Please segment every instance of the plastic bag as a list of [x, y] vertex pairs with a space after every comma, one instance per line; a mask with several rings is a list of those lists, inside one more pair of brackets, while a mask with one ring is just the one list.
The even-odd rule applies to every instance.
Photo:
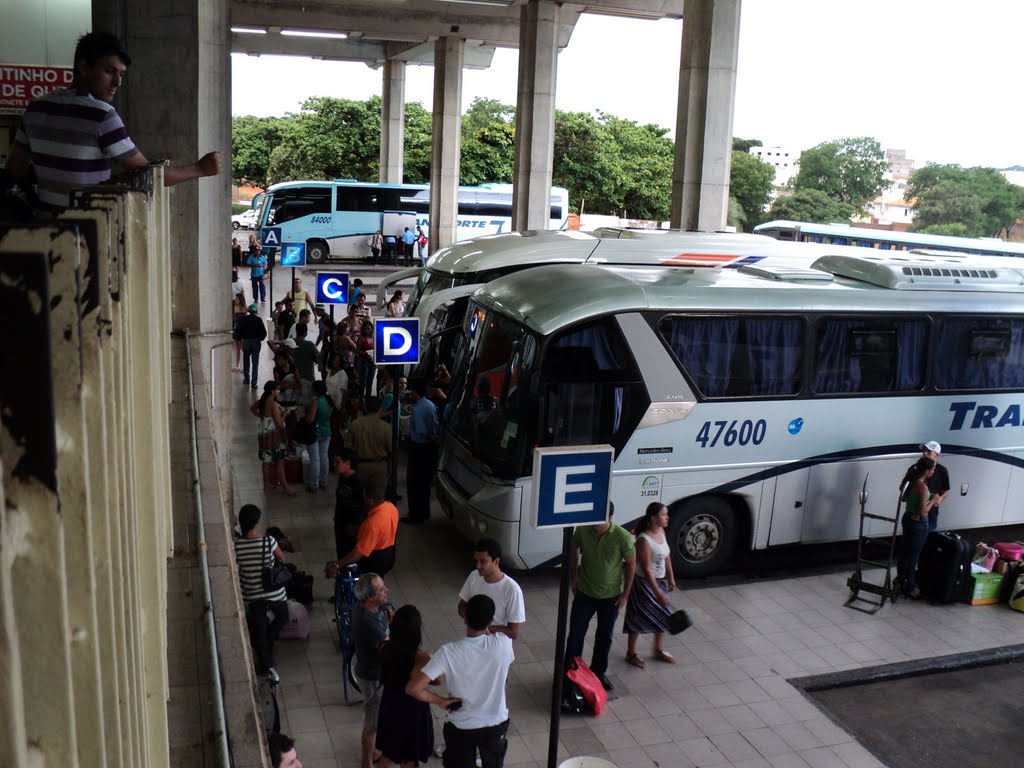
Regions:
[[999, 554], [996, 549], [980, 541], [976, 546], [973, 562], [990, 572]]
[[607, 700], [607, 693], [595, 674], [589, 668], [580, 657], [575, 657], [570, 668], [566, 673], [568, 679], [577, 685], [587, 706], [596, 717], [600, 715]]

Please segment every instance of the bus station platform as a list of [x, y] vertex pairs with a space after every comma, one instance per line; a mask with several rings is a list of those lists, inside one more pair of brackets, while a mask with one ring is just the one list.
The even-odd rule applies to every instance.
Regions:
[[[649, 639], [641, 637], [639, 651], [649, 661], [643, 671], [625, 663], [626, 637], [617, 629], [608, 676], [615, 685], [602, 716], [562, 716], [558, 759], [594, 755], [623, 768], [729, 768], [866, 768], [915, 764], [873, 753], [864, 745], [928, 740], [906, 717], [876, 718], [843, 728], [802, 689], [801, 678], [831, 675], [848, 682], [883, 665], [908, 664], [927, 672], [933, 660], [995, 654], [1019, 638], [1021, 615], [1002, 606], [934, 605], [903, 600], [871, 615], [845, 607], [847, 570], [747, 582], [709, 580], [696, 587], [683, 581], [672, 597], [673, 606], [687, 610], [695, 625], [679, 636], [666, 638], [665, 648], [677, 658], [673, 666], [652, 660]], [[264, 509], [263, 526], [280, 526], [297, 548], [287, 559], [315, 577], [310, 639], [278, 641], [275, 657], [280, 676], [281, 730], [295, 738], [305, 768], [339, 768], [359, 765], [361, 705], [345, 705], [331, 582], [321, 577], [325, 561], [333, 560], [333, 477], [328, 491], [310, 495], [300, 483], [296, 497], [264, 493], [256, 448], [256, 419], [249, 412], [252, 395], [237, 372], [217, 395], [234, 408], [233, 473], [235, 510], [249, 502]], [[559, 572], [511, 573], [524, 590], [527, 615], [507, 684], [510, 725], [506, 767], [545, 768], [548, 744], [550, 688], [555, 647]], [[458, 591], [473, 565], [470, 545], [450, 526], [435, 501], [431, 520], [421, 527], [398, 526], [396, 567], [385, 579], [395, 605], [415, 604], [424, 618], [424, 646], [428, 651], [465, 634], [457, 609]], [[961, 691], [931, 687], [945, 711], [957, 713], [942, 726], [953, 746], [927, 765], [971, 765], [970, 745], [986, 715], [984, 707], [950, 707]], [[933, 704], [920, 689], [894, 687], [886, 703], [902, 714]], [[442, 745], [443, 713], [435, 709], [436, 744]], [[873, 741], [864, 737], [865, 727], [885, 737]], [[829, 708], [844, 723], [841, 705]], [[260, 369], [271, 371], [268, 354]], [[858, 710], [856, 697], [845, 706]], [[589, 639], [583, 658], [590, 659]]]

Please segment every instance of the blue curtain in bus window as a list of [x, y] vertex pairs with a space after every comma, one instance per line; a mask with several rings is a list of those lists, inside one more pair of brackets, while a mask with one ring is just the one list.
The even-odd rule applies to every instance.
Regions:
[[608, 337], [605, 325], [600, 324], [589, 326], [565, 335], [556, 340], [554, 346], [560, 348], [585, 348], [591, 350], [596, 370], [601, 371], [617, 370], [624, 367], [617, 358]]
[[896, 322], [896, 367], [894, 387], [896, 391], [915, 391], [921, 389], [924, 383], [925, 363], [927, 348], [928, 326], [924, 320]]
[[762, 319], [747, 319], [745, 323], [748, 363], [750, 373], [749, 394], [765, 396], [794, 394], [799, 390], [802, 346], [802, 321], [795, 318], [766, 318]]
[[669, 344], [685, 371], [692, 379], [698, 390], [708, 397], [721, 397], [727, 395], [731, 381], [731, 371], [740, 321], [735, 318], [673, 318], [670, 322]]
[[934, 377], [936, 387], [940, 389], [1024, 389], [1024, 321], [978, 318], [946, 319], [941, 323], [937, 334]]
[[814, 392], [822, 394], [857, 392], [860, 388], [860, 367], [848, 354], [848, 341], [851, 325], [850, 321], [828, 320], [820, 330], [816, 360], [816, 367], [814, 383]]

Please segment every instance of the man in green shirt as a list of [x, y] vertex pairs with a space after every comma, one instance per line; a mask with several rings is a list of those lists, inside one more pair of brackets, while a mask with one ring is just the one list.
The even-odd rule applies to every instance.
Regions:
[[610, 504], [608, 519], [599, 525], [579, 527], [574, 532], [569, 560], [570, 582], [574, 596], [569, 623], [569, 635], [566, 648], [565, 665], [567, 669], [574, 658], [582, 655], [585, 637], [591, 620], [596, 613], [598, 617], [593, 654], [590, 667], [607, 691], [614, 687], [606, 675], [614, 628], [619, 610], [625, 605], [632, 585], [636, 569], [635, 546], [633, 537], [622, 527], [611, 522], [614, 506]]

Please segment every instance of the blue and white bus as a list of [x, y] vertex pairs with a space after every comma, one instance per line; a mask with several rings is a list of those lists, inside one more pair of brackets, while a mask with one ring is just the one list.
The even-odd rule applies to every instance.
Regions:
[[994, 238], [971, 238], [885, 230], [834, 224], [822, 224], [780, 220], [760, 224], [753, 229], [755, 233], [786, 241], [873, 248], [881, 250], [914, 250], [947, 251], [980, 255], [1024, 257], [1024, 243], [1009, 242]]
[[[290, 181], [273, 185], [253, 200], [259, 227], [280, 227], [282, 242], [306, 244], [306, 259], [312, 263], [321, 263], [334, 258], [371, 256], [369, 238], [379, 229], [385, 234], [399, 235], [407, 228], [422, 227], [429, 238], [429, 185], [372, 183], [349, 180], [328, 181]], [[489, 184], [459, 187], [458, 199], [457, 240], [510, 231], [511, 226], [512, 184]], [[549, 229], [562, 229], [566, 226], [569, 209], [568, 191], [563, 188], [552, 188]]]
[[[438, 502], [468, 538], [497, 538], [508, 566], [528, 569], [553, 562], [561, 549], [559, 533], [530, 526], [532, 452], [535, 447], [610, 444], [615, 448], [611, 494], [619, 523], [636, 519], [651, 501], [670, 508], [669, 539], [677, 575], [699, 577], [720, 567], [732, 551], [854, 539], [859, 531], [859, 493], [867, 478], [867, 513], [892, 516], [900, 480], [926, 440], [939, 440], [953, 489], [938, 518], [939, 528], [965, 529], [1024, 522], [1024, 269], [1006, 258], [881, 252], [847, 248], [844, 255], [825, 255], [803, 269], [766, 260], [736, 269], [550, 264], [492, 280], [473, 294], [457, 337], [437, 481]], [[867, 533], [880, 536], [891, 523], [871, 521]], [[488, 409], [478, 407], [482, 390], [488, 394]]]

